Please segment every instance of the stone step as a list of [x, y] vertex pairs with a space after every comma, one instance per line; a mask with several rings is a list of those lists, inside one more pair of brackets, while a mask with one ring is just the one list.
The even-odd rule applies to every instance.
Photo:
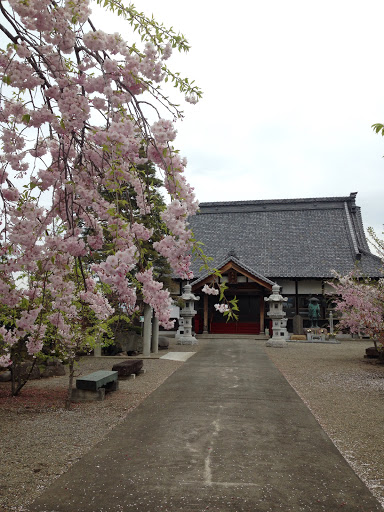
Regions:
[[239, 334], [233, 333], [235, 334], [200, 334], [196, 335], [197, 340], [198, 339], [230, 339], [237, 338], [235, 339], [266, 340], [270, 337], [263, 334], [255, 335]]

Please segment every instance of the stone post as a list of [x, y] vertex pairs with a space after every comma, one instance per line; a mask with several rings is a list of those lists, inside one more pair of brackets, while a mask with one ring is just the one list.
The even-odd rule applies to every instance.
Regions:
[[150, 355], [151, 341], [151, 333], [152, 329], [151, 322], [152, 312], [152, 308], [147, 304], [145, 304], [144, 309], [144, 318], [143, 341], [143, 356], [145, 357], [149, 357]]
[[101, 357], [101, 353], [102, 349], [101, 342], [102, 334], [103, 333], [99, 332], [94, 348], [93, 353], [94, 357]]
[[101, 344], [100, 342], [96, 342], [93, 353], [94, 357], [101, 357]]
[[151, 352], [157, 355], [158, 351], [159, 331], [159, 322], [157, 317], [153, 315], [152, 324], [152, 333]]
[[303, 319], [301, 315], [298, 314], [293, 317], [293, 334], [298, 335], [302, 335], [304, 334], [303, 323]]
[[334, 325], [333, 314], [331, 310], [329, 313], [329, 330], [330, 334], [334, 335]]

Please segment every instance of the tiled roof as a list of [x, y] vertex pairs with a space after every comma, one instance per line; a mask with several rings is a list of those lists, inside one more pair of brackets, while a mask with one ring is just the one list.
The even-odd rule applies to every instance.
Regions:
[[[349, 196], [320, 198], [200, 203], [200, 212], [189, 220], [196, 239], [203, 242], [206, 255], [213, 257], [213, 266], [217, 268], [228, 256], [229, 251], [235, 251], [239, 264], [273, 280], [277, 278], [332, 278], [332, 268], [343, 274], [352, 270], [357, 262], [363, 273], [372, 277], [380, 276], [381, 260], [370, 252], [364, 232], [360, 209], [355, 203], [356, 192]], [[200, 275], [197, 264], [194, 273], [197, 279]]]

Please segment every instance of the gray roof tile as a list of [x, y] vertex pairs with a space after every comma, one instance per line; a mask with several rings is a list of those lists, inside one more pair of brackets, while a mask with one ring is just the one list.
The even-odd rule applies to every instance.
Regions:
[[[311, 278], [332, 277], [332, 268], [343, 274], [353, 269], [357, 259], [364, 274], [376, 277], [380, 275], [381, 262], [379, 258], [370, 253], [363, 228], [360, 209], [355, 204], [355, 193], [345, 197], [279, 200], [200, 203], [200, 212], [189, 220], [196, 238], [205, 244], [204, 250], [207, 256], [213, 256], [213, 266], [216, 267], [227, 258], [229, 251], [234, 250], [239, 263], [268, 278], [287, 278], [304, 277]], [[198, 264], [194, 269], [195, 277], [199, 277]]]

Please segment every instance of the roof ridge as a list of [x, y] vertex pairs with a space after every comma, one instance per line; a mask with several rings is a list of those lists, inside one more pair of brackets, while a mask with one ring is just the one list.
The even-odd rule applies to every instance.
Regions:
[[346, 202], [344, 203], [347, 222], [347, 224], [353, 247], [355, 255], [357, 256], [360, 254], [356, 236], [352, 222], [351, 216], [348, 208], [348, 204]]
[[307, 203], [308, 202], [346, 202], [355, 201], [356, 193], [352, 193], [348, 196], [328, 196], [324, 197], [304, 198], [278, 199], [266, 199], [254, 200], [232, 201], [223, 201], [203, 202], [199, 203], [199, 207], [210, 206], [218, 206], [222, 205], [235, 206], [246, 205], [277, 204]]

